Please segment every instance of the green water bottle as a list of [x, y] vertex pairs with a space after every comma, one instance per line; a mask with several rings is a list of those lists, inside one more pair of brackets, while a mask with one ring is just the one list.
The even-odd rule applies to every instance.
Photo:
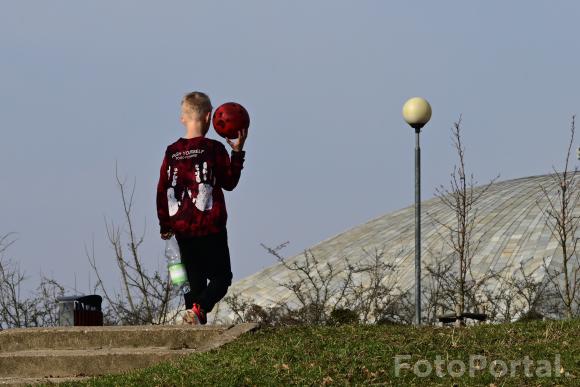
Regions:
[[165, 254], [171, 283], [173, 287], [183, 294], [189, 292], [189, 285], [186, 271], [184, 266], [181, 261], [180, 251], [175, 235], [166, 241]]

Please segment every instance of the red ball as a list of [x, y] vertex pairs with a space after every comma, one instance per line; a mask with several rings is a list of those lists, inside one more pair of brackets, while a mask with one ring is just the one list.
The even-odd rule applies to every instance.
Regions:
[[246, 109], [240, 104], [233, 102], [229, 102], [221, 105], [215, 111], [212, 119], [214, 128], [219, 135], [226, 138], [233, 139], [238, 138], [238, 132], [249, 128], [250, 118]]

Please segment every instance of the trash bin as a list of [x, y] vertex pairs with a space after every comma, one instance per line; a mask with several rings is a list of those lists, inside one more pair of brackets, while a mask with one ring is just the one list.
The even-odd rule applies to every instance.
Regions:
[[78, 296], [60, 297], [56, 299], [59, 304], [59, 326], [103, 326], [103, 315], [101, 307], [102, 301], [102, 297], [98, 295], [88, 295], [86, 296]]

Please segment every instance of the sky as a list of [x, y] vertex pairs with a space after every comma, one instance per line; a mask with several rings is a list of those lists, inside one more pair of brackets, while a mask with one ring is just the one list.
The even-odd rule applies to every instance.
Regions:
[[[66, 284], [68, 293], [88, 291], [92, 276], [84, 250], [94, 242], [96, 259], [108, 286], [116, 286], [114, 254], [106, 240], [105, 218], [123, 227], [122, 207], [115, 179], [115, 166], [129, 183], [135, 181], [134, 224], [145, 233], [141, 253], [147, 267], [164, 269], [163, 247], [156, 216], [155, 191], [164, 149], [184, 133], [178, 118], [182, 95], [195, 89], [208, 92], [214, 106], [233, 100], [245, 106], [251, 115], [245, 165], [238, 188], [225, 194], [229, 213], [228, 230], [234, 281], [277, 262], [259, 244], [272, 246], [291, 241], [283, 253], [290, 257], [323, 240], [379, 216], [410, 205], [414, 199], [414, 132], [402, 120], [401, 109], [407, 99], [419, 95], [429, 100], [434, 113], [422, 133], [422, 198], [432, 198], [436, 187], [447, 182], [456, 160], [449, 133], [454, 122], [462, 115], [467, 167], [482, 184], [499, 174], [501, 180], [543, 174], [563, 165], [572, 114], [580, 113], [580, 1], [339, 1], [135, 1], [20, 0], [0, 2], [0, 235], [15, 231], [17, 240], [6, 253], [28, 274], [28, 286], [33, 289], [41, 273]], [[208, 137], [219, 139], [212, 129]]]

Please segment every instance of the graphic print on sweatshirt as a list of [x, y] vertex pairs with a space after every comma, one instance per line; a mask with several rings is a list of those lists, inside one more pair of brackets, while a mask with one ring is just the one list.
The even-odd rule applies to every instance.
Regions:
[[198, 185], [198, 194], [197, 198], [192, 199], [195, 204], [196, 208], [202, 211], [212, 210], [213, 204], [213, 189], [216, 180], [212, 169], [208, 169], [207, 162], [204, 161], [202, 165], [198, 164], [195, 164], [195, 178]]
[[[210, 211], [213, 207], [213, 190], [216, 183], [216, 178], [212, 168], [208, 165], [207, 161], [195, 160], [190, 159], [195, 158], [202, 152], [190, 151], [186, 159], [186, 163], [191, 163], [192, 168], [186, 168], [193, 172], [194, 177], [192, 176], [188, 179], [184, 176], [187, 171], [182, 170], [181, 174], [178, 167], [169, 166], [167, 170], [167, 178], [170, 182], [170, 186], [167, 190], [167, 199], [169, 216], [173, 217], [178, 213], [185, 200], [191, 199], [192, 204], [200, 211]], [[197, 196], [193, 195], [197, 192]]]
[[173, 168], [173, 174], [171, 174], [171, 166], [167, 170], [168, 175], [168, 179], [172, 181], [170, 187], [167, 191], [167, 196], [169, 215], [174, 216], [177, 212], [181, 204], [181, 202], [177, 200], [176, 196], [175, 189], [177, 183], [178, 173], [178, 168]]

